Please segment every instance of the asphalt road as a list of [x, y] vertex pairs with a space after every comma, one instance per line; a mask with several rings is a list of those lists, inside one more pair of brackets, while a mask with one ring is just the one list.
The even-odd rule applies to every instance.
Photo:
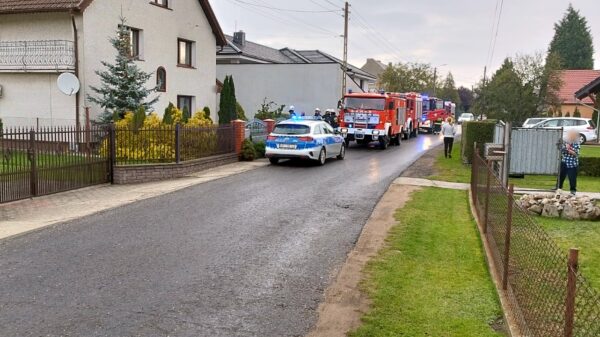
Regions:
[[0, 242], [0, 336], [15, 336], [304, 336], [316, 321], [316, 310], [330, 278], [352, 248], [373, 208], [392, 180], [428, 149], [440, 143], [439, 136], [423, 135], [385, 151], [363, 148], [350, 148], [344, 161], [330, 160], [325, 167], [288, 163], [267, 167], [196, 186]]

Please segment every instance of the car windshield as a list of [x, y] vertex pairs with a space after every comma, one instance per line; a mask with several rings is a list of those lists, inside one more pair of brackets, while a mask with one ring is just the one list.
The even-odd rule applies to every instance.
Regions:
[[345, 100], [344, 105], [346, 109], [350, 109], [357, 110], [355, 109], [372, 110], [377, 110], [382, 111], [385, 107], [385, 98], [370, 98], [350, 97], [346, 97]]
[[310, 127], [306, 125], [296, 124], [279, 124], [277, 125], [276, 125], [273, 132], [277, 134], [290, 135], [297, 135], [306, 134], [310, 133]]
[[526, 121], [526, 125], [534, 125], [544, 120], [543, 118], [531, 118]]

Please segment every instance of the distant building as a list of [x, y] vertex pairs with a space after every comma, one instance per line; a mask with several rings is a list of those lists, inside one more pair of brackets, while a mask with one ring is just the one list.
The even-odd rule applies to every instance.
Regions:
[[[593, 109], [583, 105], [575, 98], [575, 93], [594, 80], [600, 77], [600, 70], [565, 70], [561, 72], [561, 79], [563, 84], [558, 94], [559, 99], [562, 102], [560, 110], [562, 117], [568, 113], [572, 117], [576, 109], [578, 109], [582, 117], [591, 118], [593, 113]], [[590, 97], [586, 97], [581, 101], [587, 105], [593, 106], [595, 104]]]
[[342, 76], [347, 76], [347, 87], [355, 92], [367, 91], [370, 84], [375, 83], [377, 77], [350, 64], [344, 73], [341, 60], [324, 52], [317, 50], [297, 50], [289, 48], [277, 49], [256, 43], [247, 40], [244, 32], [240, 31], [231, 36], [226, 36], [228, 45], [223, 48], [217, 48], [217, 77], [222, 81], [226, 75], [232, 75], [234, 80], [237, 99], [245, 110], [248, 117], [252, 117], [256, 112], [265, 98], [280, 105], [295, 106], [297, 112], [305, 112], [311, 115], [315, 107], [322, 109], [335, 108], [342, 95]]
[[368, 58], [365, 64], [361, 69], [366, 72], [371, 74], [377, 77], [377, 82], [369, 85], [369, 90], [375, 90], [380, 89], [380, 77], [388, 66], [380, 61], [372, 58]]
[[[160, 84], [159, 101], [154, 107], [159, 114], [171, 102], [181, 107], [186, 106], [192, 112], [207, 106], [216, 113], [216, 66], [214, 45], [226, 45], [225, 37], [213, 12], [208, 0], [171, 1], [165, 0], [128, 1], [114, 0], [0, 0], [0, 85], [2, 89], [0, 100], [0, 118], [4, 119], [5, 125], [57, 125], [74, 124], [77, 117], [82, 121], [85, 107], [90, 107], [92, 118], [101, 113], [102, 109], [87, 100], [91, 85], [98, 86], [101, 81], [95, 71], [104, 69], [100, 61], [113, 62], [115, 52], [108, 39], [114, 37], [122, 16], [126, 18], [126, 24], [130, 29], [132, 41], [131, 46], [132, 55], [140, 69], [153, 74], [147, 86], [152, 87]], [[79, 95], [66, 96], [57, 89], [57, 78], [62, 71], [76, 74], [82, 84]]]

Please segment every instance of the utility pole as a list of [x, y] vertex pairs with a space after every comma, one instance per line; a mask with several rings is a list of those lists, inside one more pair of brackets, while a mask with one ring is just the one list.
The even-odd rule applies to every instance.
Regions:
[[487, 110], [486, 95], [486, 91], [487, 73], [487, 66], [485, 66], [484, 69], [483, 83], [482, 92], [483, 108], [485, 111], [480, 115], [480, 120], [483, 120], [483, 113], [485, 112], [487, 115]]
[[437, 77], [437, 67], [434, 68], [433, 83], [433, 96], [436, 97]]
[[342, 85], [342, 98], [346, 94], [347, 88], [347, 79], [348, 57], [348, 35], [349, 13], [349, 4], [346, 0], [344, 11], [344, 39], [343, 62]]

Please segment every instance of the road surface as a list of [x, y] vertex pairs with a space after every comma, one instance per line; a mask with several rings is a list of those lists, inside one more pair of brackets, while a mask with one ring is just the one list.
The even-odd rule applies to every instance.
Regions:
[[393, 180], [425, 151], [441, 142], [438, 136], [423, 135], [385, 151], [352, 147], [344, 161], [331, 160], [323, 167], [288, 163], [267, 167], [192, 187], [0, 242], [0, 336], [278, 336], [304, 336], [316, 321], [316, 310], [331, 277], [354, 245], [375, 204]]

